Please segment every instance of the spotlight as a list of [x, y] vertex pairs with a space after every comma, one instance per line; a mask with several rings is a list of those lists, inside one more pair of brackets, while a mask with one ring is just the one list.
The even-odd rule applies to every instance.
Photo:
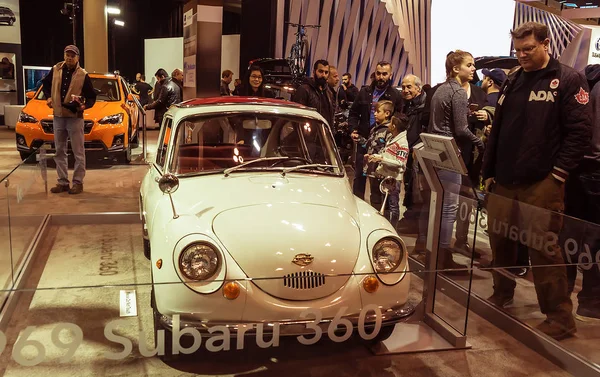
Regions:
[[118, 15], [122, 13], [121, 12], [119, 8], [113, 7], [107, 7], [106, 10], [107, 13], [110, 14], [114, 14]]
[[115, 19], [114, 22], [115, 25], [123, 27], [125, 25], [124, 21], [118, 20]]

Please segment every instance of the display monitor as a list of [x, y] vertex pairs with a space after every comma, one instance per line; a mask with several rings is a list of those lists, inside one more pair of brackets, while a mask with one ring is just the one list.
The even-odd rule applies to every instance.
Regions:
[[453, 137], [424, 133], [423, 132], [420, 136], [424, 146], [424, 153], [431, 152], [435, 153], [442, 152], [437, 154], [442, 157], [439, 162], [434, 159], [430, 159], [434, 167], [443, 170], [447, 170], [464, 175], [467, 174], [467, 169], [455, 140]]

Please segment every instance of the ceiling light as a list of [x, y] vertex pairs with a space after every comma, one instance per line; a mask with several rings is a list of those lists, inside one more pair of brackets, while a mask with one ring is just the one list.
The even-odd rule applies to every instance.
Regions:
[[114, 24], [118, 26], [123, 26], [125, 25], [124, 21], [118, 20], [114, 20]]
[[106, 10], [107, 13], [110, 14], [114, 14], [118, 15], [122, 13], [121, 12], [119, 8], [113, 7], [107, 7]]

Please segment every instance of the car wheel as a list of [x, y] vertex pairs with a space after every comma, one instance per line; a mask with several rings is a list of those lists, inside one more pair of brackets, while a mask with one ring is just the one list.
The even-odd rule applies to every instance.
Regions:
[[138, 148], [139, 146], [139, 132], [136, 132], [136, 134], [132, 140], [131, 143], [131, 147], [134, 148]]
[[131, 144], [129, 144], [126, 149], [126, 150], [121, 152], [118, 156], [118, 162], [124, 164], [129, 164], [131, 161]]
[[386, 340], [390, 337], [393, 332], [395, 328], [395, 324], [390, 324], [388, 325], [383, 325], [380, 330], [377, 336], [373, 339], [369, 341], [371, 344], [375, 344]]
[[158, 331], [163, 329], [164, 333], [164, 355], [159, 357], [164, 361], [168, 361], [176, 359], [178, 355], [173, 355], [172, 334], [170, 330], [163, 328], [159, 320], [159, 314], [155, 308], [153, 308], [154, 326], [154, 342], [155, 348], [158, 347]]
[[150, 241], [147, 239], [143, 239], [144, 255], [148, 260], [151, 260], [151, 256]]
[[35, 162], [35, 159], [33, 157], [29, 157], [32, 155], [32, 152], [25, 152], [21, 151], [19, 152], [20, 156], [22, 162], [23, 161], [27, 160], [27, 163], [34, 162]]

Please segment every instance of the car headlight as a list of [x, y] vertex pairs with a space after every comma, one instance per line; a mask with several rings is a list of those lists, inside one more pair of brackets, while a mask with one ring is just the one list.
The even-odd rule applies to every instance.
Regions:
[[36, 118], [22, 111], [21, 112], [19, 116], [19, 122], [24, 123], [37, 123], [38, 121]]
[[99, 124], [118, 124], [123, 122], [123, 113], [119, 113], [119, 114], [110, 115], [103, 118], [98, 121]]
[[206, 244], [192, 244], [184, 249], [179, 258], [179, 266], [181, 271], [186, 278], [197, 281], [209, 279], [218, 271], [221, 261], [220, 254], [212, 247]]
[[377, 273], [387, 273], [395, 271], [400, 265], [404, 257], [404, 251], [401, 245], [396, 240], [389, 238], [384, 238], [376, 243], [372, 251], [372, 258], [374, 267]]

